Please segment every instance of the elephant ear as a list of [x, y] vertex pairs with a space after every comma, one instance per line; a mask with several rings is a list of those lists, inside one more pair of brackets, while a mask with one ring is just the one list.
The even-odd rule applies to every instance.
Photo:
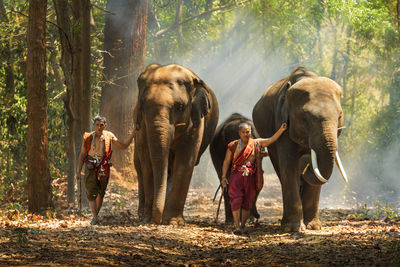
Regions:
[[284, 81], [282, 86], [281, 87], [281, 94], [279, 98], [276, 112], [277, 116], [276, 120], [278, 124], [279, 125], [285, 122], [287, 123], [288, 121], [289, 113], [289, 109], [288, 104], [286, 100], [286, 94], [288, 90], [291, 86], [292, 85], [291, 81], [287, 79], [287, 80]]
[[195, 78], [194, 81], [194, 85], [195, 91], [192, 100], [191, 118], [193, 123], [193, 127], [195, 128], [199, 127], [201, 119], [202, 118], [207, 115], [211, 107], [210, 103], [209, 94], [208, 89], [207, 91], [207, 86], [202, 80]]

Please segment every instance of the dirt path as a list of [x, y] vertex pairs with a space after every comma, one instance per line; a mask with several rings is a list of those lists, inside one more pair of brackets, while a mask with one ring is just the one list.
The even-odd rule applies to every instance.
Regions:
[[321, 210], [323, 229], [319, 231], [307, 231], [303, 233], [285, 234], [280, 232], [279, 221], [282, 212], [279, 188], [272, 186], [261, 195], [258, 205], [261, 216], [259, 224], [249, 226], [248, 233], [241, 235], [234, 235], [222, 222], [224, 218], [222, 207], [219, 223], [214, 223], [217, 201], [212, 203], [213, 192], [206, 192], [190, 189], [185, 210], [186, 225], [182, 227], [159, 225], [144, 225], [139, 222], [136, 215], [137, 201], [137, 194], [130, 184], [117, 188], [115, 180], [106, 196], [104, 209], [101, 213], [102, 222], [101, 226], [91, 226], [88, 219], [81, 219], [65, 211], [43, 217], [23, 214], [12, 210], [3, 211], [0, 220], [0, 265], [56, 265], [107, 266], [115, 265], [132, 266], [217, 266], [244, 265], [259, 266], [282, 265], [352, 265], [363, 266], [380, 265], [387, 266], [400, 265], [400, 221], [385, 222], [381, 220], [375, 221], [366, 220], [362, 221], [348, 220], [349, 210]]

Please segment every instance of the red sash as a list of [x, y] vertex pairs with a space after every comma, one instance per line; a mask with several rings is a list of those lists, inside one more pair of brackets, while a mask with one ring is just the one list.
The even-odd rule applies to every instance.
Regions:
[[[256, 162], [256, 166], [253, 164], [246, 164], [247, 169], [249, 170], [249, 174], [251, 175], [255, 172], [257, 172], [256, 179], [255, 178], [256, 188], [257, 192], [260, 192], [262, 188], [264, 183], [262, 166], [261, 165], [262, 158], [260, 146], [253, 140], [255, 139], [250, 138], [248, 143], [239, 153], [233, 161], [232, 164], [231, 172], [236, 171], [234, 170], [242, 171], [242, 166], [248, 159], [255, 149]], [[236, 149], [238, 141], [233, 141], [228, 145], [233, 154]]]
[[239, 166], [244, 164], [246, 160], [250, 157], [253, 152], [254, 148], [254, 140], [250, 138], [247, 145], [242, 149], [233, 161], [233, 166]]
[[[93, 166], [96, 177], [97, 178], [99, 179], [98, 175], [101, 168], [102, 170], [103, 168], [104, 176], [101, 177], [101, 180], [107, 179], [110, 173], [110, 167], [109, 162], [111, 158], [112, 152], [112, 141], [110, 137], [106, 131], [103, 131], [104, 139], [104, 144], [103, 155], [100, 162], [96, 165], [95, 163], [90, 161], [87, 157], [85, 159], [86, 163], [94, 165]], [[84, 132], [84, 146], [86, 150], [87, 154], [89, 152], [94, 132], [88, 133]]]

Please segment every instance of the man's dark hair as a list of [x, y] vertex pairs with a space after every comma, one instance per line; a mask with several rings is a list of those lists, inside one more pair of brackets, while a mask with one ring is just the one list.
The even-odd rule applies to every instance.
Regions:
[[106, 122], [106, 118], [102, 116], [98, 115], [92, 119], [94, 125], [96, 122], [97, 121], [104, 121], [104, 123], [108, 123]]

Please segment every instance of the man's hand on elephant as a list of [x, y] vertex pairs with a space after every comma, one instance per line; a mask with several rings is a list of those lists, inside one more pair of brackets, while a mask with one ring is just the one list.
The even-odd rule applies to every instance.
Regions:
[[283, 123], [280, 128], [284, 131], [285, 130], [287, 129], [287, 123]]
[[224, 189], [225, 191], [225, 189], [228, 184], [228, 179], [227, 181], [226, 177], [222, 177], [221, 179], [221, 183], [222, 189]]

